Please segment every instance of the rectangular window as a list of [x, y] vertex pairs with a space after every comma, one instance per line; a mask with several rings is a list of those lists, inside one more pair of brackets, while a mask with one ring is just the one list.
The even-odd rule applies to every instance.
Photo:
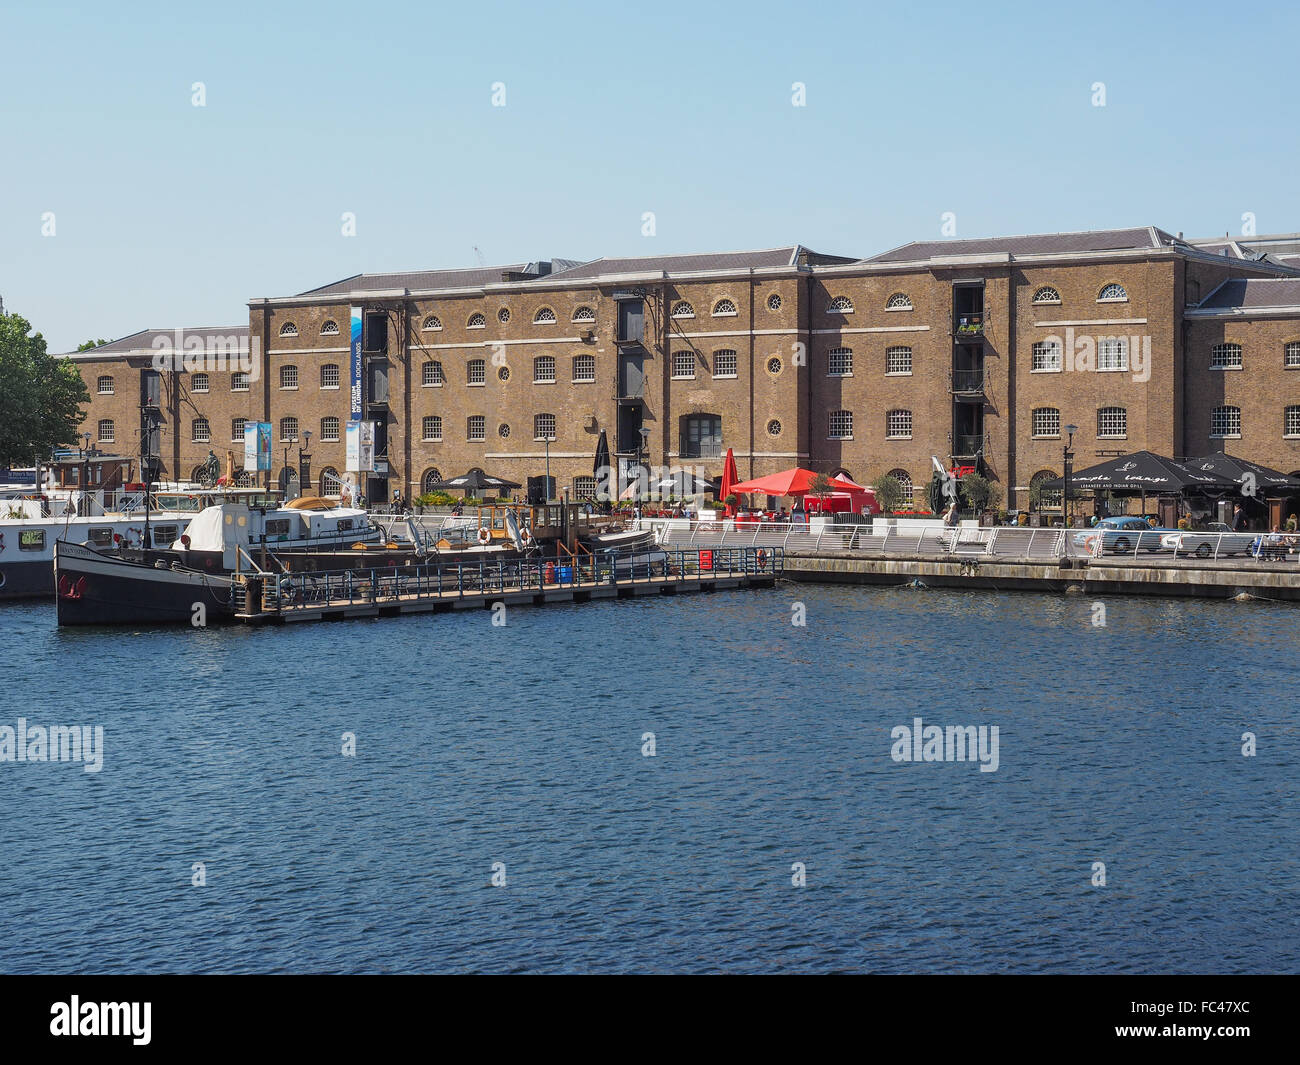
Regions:
[[722, 445], [721, 416], [705, 414], [690, 416], [685, 419], [683, 438], [681, 442], [682, 457], [699, 458], [715, 458], [721, 455]]
[[595, 499], [597, 488], [597, 482], [595, 476], [577, 476], [573, 482], [573, 493], [575, 498], [588, 499]]
[[543, 413], [534, 415], [534, 440], [553, 440], [556, 435], [556, 415], [548, 413]]
[[206, 419], [200, 418], [194, 420], [192, 424], [192, 442], [199, 443], [206, 443], [210, 442], [210, 426]]
[[1284, 417], [1284, 435], [1288, 437], [1300, 437], [1300, 406], [1293, 405], [1285, 408]]
[[340, 387], [340, 367], [336, 364], [326, 364], [321, 367], [321, 389], [335, 390]]
[[850, 376], [853, 371], [853, 357], [852, 350], [847, 348], [837, 348], [829, 352], [828, 361], [827, 376]]
[[673, 379], [695, 379], [695, 354], [691, 351], [678, 351], [673, 354], [673, 362], [672, 375]]
[[1062, 368], [1061, 346], [1055, 341], [1042, 341], [1033, 343], [1031, 372], [1060, 372]]
[[1211, 414], [1211, 423], [1210, 436], [1215, 437], [1238, 437], [1241, 433], [1241, 412], [1239, 407], [1221, 407], [1213, 410]]
[[587, 383], [596, 381], [596, 361], [594, 355], [580, 355], [573, 358], [573, 382], [578, 383]]
[[1293, 342], [1285, 345], [1284, 352], [1284, 368], [1300, 368], [1300, 342]]
[[285, 365], [280, 368], [280, 389], [285, 390], [293, 390], [298, 388], [298, 370], [296, 365]]
[[422, 373], [422, 387], [442, 387], [445, 381], [442, 363], [438, 361], [428, 361], [423, 364]]
[[886, 348], [886, 375], [910, 375], [912, 371], [912, 349], [907, 346], [897, 346]]
[[328, 416], [321, 419], [321, 438], [322, 442], [338, 442], [340, 438], [341, 423], [339, 417]]
[[467, 419], [467, 439], [470, 441], [476, 441], [480, 442], [485, 440], [485, 416], [479, 415], [471, 416]]
[[242, 442], [244, 439], [246, 422], [246, 418], [234, 418], [231, 424], [231, 438], [232, 442]]
[[97, 527], [88, 530], [88, 539], [91, 544], [97, 547], [111, 547], [113, 542], [113, 531], [111, 527]]
[[442, 437], [442, 422], [440, 416], [425, 416], [422, 420], [422, 437], [424, 441], [441, 441]]
[[843, 440], [852, 439], [853, 433], [853, 416], [851, 411], [841, 410], [830, 412], [829, 417], [829, 430], [828, 435], [830, 439], [838, 439]]
[[46, 535], [45, 530], [20, 530], [19, 535], [19, 551], [43, 551], [45, 547]]
[[114, 379], [110, 376], [99, 376], [97, 384], [99, 394], [110, 395], [114, 394]]
[[205, 373], [197, 373], [192, 376], [191, 383], [191, 391], [194, 393], [205, 394], [209, 392], [209, 376]]
[[1032, 416], [1032, 436], [1037, 437], [1060, 437], [1060, 410], [1055, 408], [1040, 408], [1034, 410]]
[[714, 353], [713, 378], [736, 378], [738, 374], [738, 356], [735, 350], [721, 350]]
[[281, 419], [280, 424], [280, 437], [281, 441], [296, 441], [298, 437], [298, 419], [295, 417], [286, 417]]
[[1125, 408], [1113, 407], [1115, 408], [1102, 408], [1098, 413], [1098, 438], [1124, 438], [1127, 434], [1127, 413]]
[[1097, 345], [1097, 371], [1104, 372], [1126, 371], [1128, 367], [1127, 339], [1123, 338], [1099, 338]]
[[1237, 344], [1222, 344], [1213, 346], [1209, 368], [1216, 369], [1242, 369], [1242, 346]]
[[231, 383], [231, 392], [246, 392], [250, 390], [249, 379], [249, 374], [246, 372], [237, 372], [232, 374]]
[[556, 379], [556, 366], [554, 356], [540, 356], [533, 359], [534, 379], [534, 384], [554, 383]]
[[467, 383], [472, 386], [480, 386], [485, 385], [486, 377], [486, 364], [485, 360], [470, 360], [467, 367]]
[[115, 438], [115, 426], [113, 421], [108, 419], [98, 421], [98, 440], [102, 443], [113, 443]]
[[894, 410], [887, 413], [887, 437], [891, 439], [910, 439], [912, 435], [912, 412], [908, 410]]

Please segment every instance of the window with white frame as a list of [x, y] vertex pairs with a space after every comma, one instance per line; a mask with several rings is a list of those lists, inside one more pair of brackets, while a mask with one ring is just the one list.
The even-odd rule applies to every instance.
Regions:
[[782, 298], [780, 294], [774, 293], [767, 298], [767, 307], [769, 311], [776, 312], [780, 310], [782, 306]]
[[336, 416], [326, 416], [321, 419], [320, 426], [321, 442], [336, 442], [340, 441], [341, 425], [340, 418]]
[[556, 436], [557, 422], [556, 415], [552, 413], [539, 413], [534, 415], [534, 440], [539, 441], [554, 440]]
[[911, 410], [903, 409], [887, 411], [887, 439], [910, 439], [912, 435], [912, 427], [913, 419]]
[[712, 316], [735, 316], [737, 313], [736, 305], [729, 299], [725, 298], [720, 300], [715, 304], [712, 312]]
[[279, 329], [279, 336], [289, 338], [294, 337], [298, 337], [299, 333], [296, 324], [291, 321], [287, 321]]
[[892, 346], [886, 349], [886, 375], [910, 375], [912, 371], [912, 348], [908, 346]]
[[340, 368], [338, 364], [327, 363], [320, 366], [320, 388], [323, 390], [337, 390], [340, 386]]
[[467, 418], [467, 439], [472, 442], [480, 442], [485, 441], [486, 435], [486, 420], [484, 415], [472, 415]]
[[1032, 410], [1031, 424], [1033, 437], [1040, 438], [1047, 437], [1060, 437], [1061, 421], [1060, 409], [1053, 407], [1043, 407]]
[[480, 312], [476, 312], [471, 315], [467, 321], [467, 328], [486, 328], [486, 318], [484, 314]]
[[1127, 436], [1127, 412], [1125, 407], [1111, 406], [1098, 409], [1097, 435], [1099, 439], [1110, 438], [1123, 438]]
[[210, 391], [210, 382], [209, 375], [205, 373], [194, 373], [191, 379], [191, 393], [205, 394]]
[[1213, 346], [1211, 355], [1210, 368], [1215, 369], [1242, 369], [1242, 345], [1234, 343], [1226, 343]]
[[691, 351], [676, 351], [673, 355], [672, 379], [694, 379], [696, 362], [695, 353]]
[[683, 421], [680, 444], [681, 456], [688, 458], [715, 458], [721, 456], [722, 444], [721, 416], [714, 414], [697, 414], [686, 417]]
[[581, 475], [574, 478], [572, 486], [574, 497], [580, 499], [594, 499], [597, 492], [597, 480], [594, 476], [586, 475]]
[[250, 390], [249, 375], [247, 372], [234, 372], [231, 378], [231, 392], [246, 392]]
[[1239, 437], [1241, 433], [1241, 409], [1236, 406], [1220, 406], [1212, 410], [1211, 414], [1210, 437]]
[[325, 336], [335, 336], [339, 335], [340, 331], [338, 323], [331, 319], [327, 319], [322, 325], [320, 331], [320, 335]]
[[422, 387], [442, 387], [445, 383], [445, 377], [442, 362], [434, 360], [423, 362], [422, 371]]
[[594, 309], [588, 306], [580, 306], [573, 312], [572, 321], [580, 323], [590, 323], [596, 320]]
[[1061, 298], [1058, 290], [1050, 286], [1043, 286], [1034, 293], [1031, 301], [1035, 304], [1061, 304]]
[[473, 359], [468, 361], [467, 366], [467, 384], [473, 386], [481, 386], [485, 384], [486, 380], [486, 361], [481, 359]]
[[853, 433], [853, 413], [848, 410], [829, 411], [828, 420], [828, 438], [842, 440], [852, 439]]
[[498, 310], [497, 315], [498, 319], [503, 325], [510, 321], [511, 314], [508, 308], [503, 307]]
[[854, 312], [854, 306], [850, 298], [846, 296], [841, 295], [833, 298], [830, 302], [828, 308], [828, 312], [834, 314], [849, 314]]
[[231, 438], [232, 442], [236, 442], [243, 441], [245, 434], [245, 428], [247, 423], [247, 419], [241, 417], [232, 419], [231, 426]]
[[672, 309], [671, 317], [675, 319], [684, 318], [695, 318], [695, 313], [693, 307], [688, 301], [682, 300], [675, 303]]
[[192, 420], [192, 442], [199, 443], [209, 443], [211, 439], [210, 423], [207, 418], [199, 417]]
[[734, 350], [725, 349], [714, 352], [713, 378], [734, 378], [738, 376], [738, 353]]
[[896, 292], [889, 297], [886, 303], [886, 310], [894, 311], [909, 310], [913, 310], [913, 304], [909, 296], [904, 293]]
[[1123, 286], [1117, 283], [1109, 283], [1101, 289], [1097, 298], [1097, 302], [1125, 302], [1129, 299], [1127, 293]]
[[421, 327], [422, 331], [441, 331], [443, 327], [439, 317], [436, 315], [430, 314], [424, 318]]
[[556, 324], [557, 318], [554, 311], [549, 307], [542, 307], [537, 312], [533, 321], [534, 324]]
[[827, 376], [833, 377], [840, 376], [851, 376], [853, 372], [853, 356], [852, 349], [846, 347], [834, 348], [828, 353]]
[[596, 360], [594, 355], [579, 355], [573, 357], [572, 366], [572, 379], [574, 383], [590, 383], [596, 381]]
[[887, 476], [894, 478], [898, 483], [900, 487], [904, 507], [909, 507], [913, 504], [914, 490], [913, 482], [908, 471], [899, 468], [888, 471]]
[[1289, 342], [1284, 347], [1284, 367], [1289, 368], [1300, 368], [1300, 342]]
[[1290, 405], [1285, 408], [1284, 413], [1284, 436], [1293, 438], [1300, 437], [1300, 405]]
[[109, 375], [103, 375], [98, 377], [97, 386], [97, 393], [103, 395], [110, 395], [114, 394], [114, 378]]
[[279, 386], [281, 390], [294, 390], [298, 388], [298, 369], [296, 365], [289, 364], [281, 366], [279, 372]]
[[109, 419], [100, 419], [97, 425], [97, 438], [100, 443], [113, 443], [115, 439], [115, 425], [113, 420]]
[[1031, 372], [1060, 372], [1062, 368], [1062, 354], [1060, 342], [1054, 340], [1034, 342], [1032, 346], [1032, 357]]
[[556, 383], [556, 366], [555, 357], [548, 355], [534, 357], [533, 364], [533, 379], [535, 384]]
[[430, 441], [442, 441], [442, 420], [440, 416], [434, 415], [427, 415], [422, 418], [422, 440], [427, 442]]
[[298, 440], [299, 430], [299, 423], [297, 418], [292, 416], [287, 416], [280, 419], [279, 427], [280, 429], [280, 439], [283, 442], [294, 441]]
[[1120, 337], [1104, 337], [1097, 340], [1097, 368], [1098, 372], [1123, 371], [1128, 369], [1128, 358], [1127, 339]]

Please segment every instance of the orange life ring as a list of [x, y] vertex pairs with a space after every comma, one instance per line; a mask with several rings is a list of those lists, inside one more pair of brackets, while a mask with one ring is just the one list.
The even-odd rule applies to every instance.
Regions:
[[480, 527], [477, 534], [477, 540], [480, 545], [488, 545], [492, 539], [490, 530], [486, 527]]

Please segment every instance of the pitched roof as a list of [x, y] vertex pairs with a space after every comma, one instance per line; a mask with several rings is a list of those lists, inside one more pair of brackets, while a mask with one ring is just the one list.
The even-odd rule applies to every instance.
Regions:
[[579, 280], [611, 275], [656, 273], [675, 274], [736, 271], [797, 266], [802, 254], [807, 253], [809, 263], [848, 263], [856, 261], [852, 258], [816, 253], [797, 244], [779, 248], [713, 253], [694, 253], [637, 257], [608, 257], [596, 259], [556, 274], [556, 279]]
[[1034, 234], [971, 239], [912, 242], [861, 261], [868, 263], [881, 263], [922, 261], [945, 256], [973, 256], [1006, 253], [1016, 256], [1082, 253], [1118, 250], [1144, 250], [1177, 244], [1176, 238], [1155, 227], [1134, 228], [1066, 233]]
[[181, 342], [179, 350], [184, 350], [184, 342], [187, 338], [198, 337], [203, 339], [206, 348], [208, 339], [219, 340], [222, 345], [228, 345], [232, 336], [237, 343], [246, 344], [249, 333], [247, 322], [240, 325], [209, 327], [193, 327], [145, 329], [85, 351], [64, 353], [64, 357], [96, 358], [101, 356], [153, 350], [156, 338], [164, 338], [176, 349], [178, 337]]
[[1235, 311], [1253, 309], [1300, 307], [1300, 278], [1238, 278], [1225, 281], [1197, 306], [1197, 310]]
[[460, 268], [386, 273], [359, 274], [297, 294], [301, 296], [347, 295], [353, 292], [398, 289], [414, 291], [460, 289], [476, 289], [501, 282], [505, 274], [522, 274], [537, 277], [546, 276], [554, 270], [565, 269], [575, 264], [576, 260], [556, 259], [548, 261], [527, 262], [487, 267]]

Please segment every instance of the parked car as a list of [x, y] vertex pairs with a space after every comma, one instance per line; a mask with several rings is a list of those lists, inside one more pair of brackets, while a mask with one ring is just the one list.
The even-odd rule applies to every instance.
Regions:
[[1234, 533], [1225, 522], [1212, 522], [1203, 530], [1187, 530], [1162, 536], [1162, 547], [1182, 555], [1193, 554], [1200, 558], [1251, 554], [1257, 533]]
[[1073, 537], [1073, 544], [1095, 554], [1108, 553], [1127, 554], [1138, 548], [1153, 553], [1166, 549], [1162, 543], [1162, 536], [1179, 531], [1153, 527], [1144, 518], [1134, 516], [1130, 517], [1108, 517], [1100, 520], [1097, 525], [1087, 530], [1076, 532]]

